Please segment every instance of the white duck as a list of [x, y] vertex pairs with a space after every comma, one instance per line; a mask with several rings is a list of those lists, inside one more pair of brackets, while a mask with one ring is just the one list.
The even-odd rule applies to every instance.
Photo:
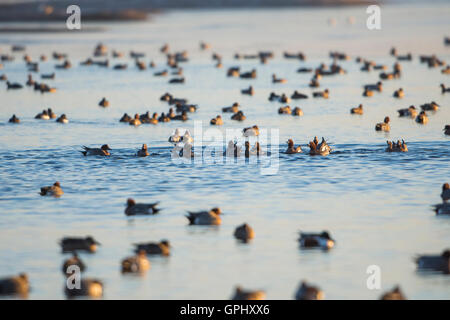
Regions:
[[173, 134], [169, 137], [168, 141], [175, 144], [176, 146], [181, 140], [181, 138], [180, 133], [178, 128], [177, 128], [174, 133], [175, 134]]
[[186, 130], [183, 136], [182, 138], [181, 136], [181, 142], [183, 142], [185, 144], [192, 144], [194, 141], [193, 137], [191, 136], [189, 131], [187, 130]]

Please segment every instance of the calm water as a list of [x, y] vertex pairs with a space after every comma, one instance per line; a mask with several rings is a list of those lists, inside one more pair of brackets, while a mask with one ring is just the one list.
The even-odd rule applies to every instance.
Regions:
[[[365, 28], [365, 8], [339, 9], [305, 9], [171, 12], [155, 17], [148, 23], [129, 23], [110, 26], [102, 33], [26, 34], [0, 34], [0, 52], [7, 52], [11, 43], [24, 44], [33, 58], [56, 51], [69, 53], [74, 68], [67, 70], [56, 70], [56, 80], [46, 82], [58, 88], [57, 93], [41, 95], [28, 88], [15, 92], [0, 88], [0, 275], [8, 275], [26, 271], [33, 287], [29, 299], [63, 298], [64, 278], [59, 268], [67, 255], [62, 255], [57, 242], [61, 237], [92, 235], [103, 244], [95, 255], [81, 255], [88, 266], [86, 275], [102, 279], [105, 284], [105, 298], [138, 299], [228, 299], [235, 285], [266, 290], [268, 299], [291, 299], [301, 279], [305, 279], [321, 287], [328, 299], [375, 299], [396, 284], [400, 284], [407, 297], [415, 299], [450, 299], [450, 278], [442, 275], [417, 273], [412, 257], [421, 253], [439, 253], [450, 244], [450, 219], [435, 216], [430, 206], [441, 201], [439, 196], [442, 183], [450, 180], [450, 140], [441, 131], [450, 121], [450, 94], [441, 95], [439, 83], [450, 84], [447, 76], [418, 62], [418, 54], [434, 54], [450, 62], [450, 49], [442, 44], [450, 26], [450, 6], [442, 3], [429, 7], [382, 7], [382, 31], [370, 31]], [[199, 111], [189, 115], [192, 120], [203, 120], [205, 132], [221, 108], [239, 100], [248, 120], [238, 124], [224, 114], [225, 128], [241, 128], [257, 124], [262, 128], [279, 129], [279, 150], [284, 151], [288, 137], [304, 146], [315, 135], [328, 139], [336, 152], [326, 157], [280, 154], [279, 169], [276, 175], [260, 175], [262, 163], [176, 164], [171, 161], [168, 137], [178, 125], [194, 131], [194, 122], [145, 125], [136, 128], [117, 122], [123, 113], [164, 112], [169, 108], [158, 98], [167, 91], [199, 105]], [[133, 49], [147, 53], [146, 62], [154, 60], [162, 71], [165, 58], [157, 49], [167, 41], [173, 50], [189, 50], [190, 62], [183, 65], [186, 85], [167, 85], [167, 78], [152, 77], [154, 70], [138, 71], [128, 57], [116, 60], [131, 64], [127, 71], [78, 66], [101, 40], [111, 49], [128, 52]], [[290, 94], [297, 89], [310, 95], [309, 74], [296, 74], [298, 67], [316, 67], [322, 62], [329, 63], [329, 50], [341, 50], [351, 55], [351, 60], [339, 63], [349, 72], [345, 75], [323, 78], [321, 88], [330, 88], [331, 95], [329, 100], [310, 99], [290, 104], [302, 108], [305, 115], [300, 118], [277, 115], [279, 104], [266, 100], [271, 91]], [[395, 60], [387, 54], [393, 44], [401, 53], [412, 52], [415, 60], [403, 63], [402, 79], [384, 82], [384, 92], [371, 98], [362, 98], [362, 84], [377, 82], [378, 72], [362, 73], [353, 58], [360, 55], [391, 67]], [[131, 254], [133, 242], [158, 241], [164, 238], [171, 240], [173, 248], [170, 258], [151, 258], [152, 268], [144, 277], [122, 276], [119, 269], [121, 259]], [[329, 252], [298, 250], [298, 231], [320, 231], [326, 228], [337, 241], [337, 246]], [[224, 211], [223, 224], [219, 228], [188, 227], [184, 211], [206, 209], [217, 205]], [[423, 127], [412, 120], [397, 118], [396, 110], [413, 104], [417, 106], [433, 99], [442, 106]], [[161, 215], [128, 219], [123, 212], [128, 196], [142, 202], [161, 201]], [[277, 56], [266, 65], [250, 60], [233, 60], [234, 52], [253, 53], [259, 50], [273, 50]], [[25, 82], [26, 69], [19, 53], [17, 59], [0, 70], [12, 81]], [[97, 146], [107, 142], [113, 149], [111, 158], [84, 157], [78, 152], [82, 145]], [[256, 238], [248, 245], [237, 243], [232, 235], [235, 227], [246, 221], [255, 229]], [[32, 119], [39, 112], [49, 106], [58, 114], [66, 113], [71, 122], [66, 125]], [[226, 68], [239, 64], [243, 70], [257, 69], [258, 78], [251, 81], [225, 77]], [[379, 265], [382, 272], [382, 290], [368, 290], [366, 268], [373, 264]], [[43, 198], [38, 195], [39, 187], [60, 181], [65, 193], [61, 199]], [[409, 152], [404, 154], [384, 153], [386, 139], [402, 139], [407, 140]], [[210, 51], [200, 51], [197, 44], [202, 40], [212, 43], [213, 51], [223, 54], [224, 69], [214, 69]], [[376, 133], [373, 127], [388, 114], [392, 120], [390, 134]], [[305, 52], [307, 59], [304, 63], [281, 58], [284, 50]], [[132, 156], [142, 143], [148, 143], [155, 156], [140, 159]], [[348, 109], [364, 103], [364, 116], [351, 116]], [[40, 64], [42, 73], [53, 73], [55, 60]], [[256, 89], [255, 97], [241, 96], [240, 90], [251, 85]], [[392, 99], [392, 92], [402, 86], [406, 94], [403, 100]], [[289, 79], [287, 84], [271, 84], [271, 75]], [[104, 95], [112, 105], [104, 110], [96, 105]], [[5, 124], [14, 112], [22, 121], [20, 125]], [[338, 21], [335, 27], [328, 26], [327, 21], [332, 16]], [[354, 26], [345, 23], [348, 16], [356, 17]]]

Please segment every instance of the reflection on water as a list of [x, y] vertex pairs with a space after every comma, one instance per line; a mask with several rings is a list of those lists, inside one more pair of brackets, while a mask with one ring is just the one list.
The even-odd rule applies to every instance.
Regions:
[[[2, 52], [8, 49], [8, 43], [24, 42], [32, 56], [57, 50], [69, 53], [74, 69], [57, 71], [53, 85], [59, 89], [55, 94], [41, 95], [27, 89], [13, 93], [0, 86], [2, 123], [14, 113], [23, 121], [18, 125], [0, 124], [0, 276], [27, 271], [32, 288], [29, 298], [63, 298], [64, 277], [59, 269], [67, 255], [61, 254], [57, 241], [65, 235], [92, 235], [103, 244], [95, 255], [81, 255], [88, 268], [86, 274], [105, 281], [105, 298], [170, 299], [225, 299], [230, 297], [236, 284], [266, 290], [268, 299], [291, 299], [302, 278], [321, 286], [327, 298], [378, 298], [382, 292], [366, 289], [366, 268], [373, 264], [381, 266], [383, 291], [399, 283], [408, 298], [448, 298], [449, 277], [417, 273], [412, 259], [418, 253], [439, 253], [450, 244], [450, 219], [435, 216], [430, 206], [438, 202], [442, 183], [450, 180], [450, 142], [441, 129], [450, 122], [450, 95], [440, 95], [439, 83], [448, 83], [448, 77], [419, 63], [416, 55], [436, 53], [442, 60], [450, 60], [449, 50], [442, 46], [442, 36], [449, 30], [448, 6], [441, 4], [428, 8], [410, 6], [406, 15], [404, 7], [384, 7], [383, 12], [383, 29], [375, 34], [362, 27], [365, 15], [360, 9], [334, 10], [322, 9], [174, 12], [159, 16], [150, 23], [114, 25], [108, 32], [77, 35], [1, 35]], [[279, 129], [279, 169], [276, 175], [261, 175], [261, 162], [236, 162], [176, 164], [171, 160], [168, 137], [180, 123], [172, 122], [135, 128], [118, 122], [123, 113], [166, 112], [168, 106], [158, 98], [167, 91], [199, 106], [198, 112], [189, 116], [206, 124], [225, 107], [238, 100], [248, 119], [242, 123], [234, 123], [224, 114], [224, 128], [240, 129], [257, 124], [260, 128]], [[309, 99], [290, 105], [302, 107], [305, 115], [301, 118], [277, 115], [279, 104], [267, 101], [270, 91], [290, 93], [297, 89], [310, 95], [309, 75], [295, 73], [299, 66], [314, 67], [327, 59], [329, 50], [343, 50], [353, 56], [358, 54], [389, 66], [395, 62], [387, 53], [393, 44], [402, 52], [412, 51], [415, 60], [403, 63], [402, 79], [385, 82], [383, 93], [372, 98], [362, 98], [362, 84], [377, 82], [378, 72], [363, 73], [353, 60], [340, 62], [348, 74], [321, 80], [322, 88], [330, 88], [330, 100]], [[161, 71], [165, 59], [157, 49], [167, 41], [175, 50], [188, 49], [191, 59], [184, 67], [187, 84], [172, 87], [163, 79], [152, 76], [153, 71], [138, 71], [130, 59], [128, 71], [79, 67], [78, 62], [86, 58], [100, 39], [112, 49], [148, 52], [145, 61], [155, 61]], [[120, 274], [120, 260], [132, 253], [133, 243], [169, 239], [173, 247], [170, 257], [150, 257], [152, 268], [145, 277], [125, 277]], [[328, 252], [299, 250], [297, 240], [299, 231], [329, 230], [337, 246]], [[305, 153], [292, 155], [283, 154], [288, 137], [307, 150], [306, 143], [316, 135], [325, 137], [335, 151], [327, 157], [311, 157]], [[424, 127], [395, 115], [397, 109], [432, 101], [437, 101], [442, 107]], [[187, 226], [186, 210], [201, 210], [219, 206], [224, 213], [221, 227]], [[160, 201], [161, 213], [155, 216], [127, 218], [123, 213], [128, 196], [142, 202]], [[232, 59], [235, 52], [250, 52], [273, 49], [276, 55], [268, 64]], [[250, 81], [226, 78], [225, 69], [240, 64], [245, 71], [257, 67], [258, 79]], [[113, 150], [110, 158], [82, 157], [81, 145], [98, 146], [107, 142]], [[70, 121], [67, 125], [33, 119], [34, 115], [49, 106], [58, 114], [66, 113]], [[13, 81], [25, 82], [25, 67], [19, 56], [2, 70]], [[255, 239], [247, 244], [238, 243], [233, 236], [234, 228], [246, 221], [255, 231]], [[202, 52], [197, 48], [200, 40], [208, 41], [224, 58], [224, 70], [214, 69], [210, 51]], [[65, 194], [59, 199], [39, 197], [39, 187], [60, 181]], [[402, 139], [408, 143], [409, 153], [385, 153], [385, 141]], [[304, 63], [282, 59], [283, 50], [303, 50], [308, 58]], [[326, 23], [327, 17], [334, 16], [341, 22], [348, 15], [355, 16], [358, 23], [351, 27], [342, 23], [331, 29]], [[373, 127], [387, 115], [392, 118], [391, 133], [376, 133]], [[154, 155], [146, 158], [132, 156], [146, 142]], [[351, 116], [348, 111], [362, 102], [366, 111], [363, 116]], [[255, 97], [241, 96], [240, 90], [251, 84], [256, 88]], [[271, 84], [271, 76], [275, 69], [279, 77], [289, 79], [287, 84]], [[395, 100], [391, 94], [401, 86], [405, 89], [405, 99]], [[41, 73], [53, 73], [53, 60], [41, 65]], [[102, 97], [107, 97], [112, 106], [105, 109], [96, 106]], [[192, 120], [181, 125], [194, 133]], [[417, 40], [410, 38], [412, 29]]]

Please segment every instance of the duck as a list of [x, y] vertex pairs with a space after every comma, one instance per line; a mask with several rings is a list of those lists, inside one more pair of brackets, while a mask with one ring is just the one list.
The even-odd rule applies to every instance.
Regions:
[[183, 122], [188, 120], [187, 112], [186, 111], [182, 111], [181, 115], [177, 115], [172, 118], [172, 120], [183, 121]]
[[34, 86], [35, 82], [33, 79], [31, 74], [29, 74], [27, 80], [26, 85], [29, 86]]
[[450, 204], [444, 201], [444, 203], [435, 205], [433, 207], [436, 214], [437, 215], [450, 215]]
[[290, 139], [287, 141], [288, 147], [285, 152], [285, 153], [290, 154], [301, 153], [303, 152], [300, 146], [295, 147], [294, 145], [294, 141], [291, 139]]
[[279, 101], [279, 102], [284, 103], [290, 103], [291, 99], [285, 94], [284, 93], [280, 96]]
[[292, 112], [292, 115], [295, 116], [303, 116], [304, 114], [301, 108], [297, 107], [295, 107]]
[[149, 156], [148, 147], [147, 149], [147, 144], [143, 144], [141, 149], [137, 151], [136, 156], [141, 157], [145, 157]]
[[450, 74], [450, 65], [447, 65], [443, 70], [442, 68], [441, 73], [444, 74]]
[[62, 268], [62, 272], [67, 276], [71, 275], [72, 273], [73, 272], [69, 272], [68, 268], [71, 266], [75, 266], [78, 267], [81, 272], [85, 271], [86, 267], [86, 266], [83, 261], [79, 258], [76, 252], [74, 252], [72, 257], [71, 257], [64, 261]]
[[450, 188], [449, 183], [444, 183], [442, 187], [442, 191], [441, 196], [442, 200], [445, 202], [448, 200], [450, 200]]
[[114, 64], [113, 70], [123, 70], [127, 69], [127, 66], [129, 65], [125, 64], [116, 64], [115, 66]]
[[364, 89], [363, 96], [367, 97], [371, 97], [375, 94], [374, 93], [373, 91], [368, 89]]
[[396, 111], [399, 113], [399, 117], [405, 117], [416, 118], [417, 114], [417, 109], [415, 108], [416, 107], [412, 105], [409, 107], [404, 109], [400, 109]]
[[152, 75], [156, 76], [160, 76], [164, 77], [168, 75], [168, 71], [167, 70], [163, 70], [159, 72], [156, 72]]
[[13, 90], [22, 89], [23, 87], [23, 85], [18, 83], [12, 83], [8, 81], [5, 83], [7, 84], [7, 88], [8, 90], [12, 89]]
[[188, 215], [186, 215], [186, 217], [189, 221], [190, 226], [191, 225], [220, 225], [222, 221], [221, 220], [220, 216], [222, 212], [221, 212], [220, 208], [215, 207], [209, 211], [192, 212], [188, 211]]
[[216, 116], [216, 117], [210, 120], [210, 124], [213, 125], [223, 125], [223, 121], [221, 116], [219, 115]]
[[363, 106], [361, 103], [359, 106], [351, 109], [350, 112], [352, 114], [357, 114], [362, 115], [363, 113]]
[[234, 232], [234, 237], [239, 240], [245, 242], [246, 242], [254, 238], [255, 234], [253, 229], [246, 223], [244, 223], [236, 228]]
[[119, 121], [120, 122], [129, 122], [133, 119], [126, 113], [124, 113], [124, 114]]
[[129, 124], [134, 126], [138, 126], [142, 124], [141, 120], [140, 122], [139, 114], [135, 114], [134, 119], [132, 119], [129, 123]]
[[399, 139], [396, 144], [394, 141], [386, 141], [388, 146], [387, 147], [385, 150], [387, 152], [408, 152], [408, 149], [406, 144], [404, 140], [403, 139], [401, 143]]
[[192, 113], [197, 111], [197, 105], [181, 103], [176, 103], [176, 111], [179, 112], [183, 112], [183, 111]]
[[416, 122], [420, 124], [425, 124], [429, 122], [428, 117], [425, 111], [421, 111], [417, 117], [416, 118]]
[[64, 114], [62, 114], [56, 121], [56, 122], [61, 123], [67, 124], [69, 121], [66, 115]]
[[376, 124], [375, 129], [377, 131], [382, 131], [389, 132], [390, 130], [390, 124], [389, 126], [390, 119], [387, 115], [384, 120], [384, 122]]
[[161, 209], [155, 207], [160, 203], [158, 202], [148, 204], [140, 203], [136, 203], [134, 199], [130, 198], [127, 201], [125, 212], [125, 215], [129, 216], [140, 215], [152, 215], [157, 214], [160, 210]]
[[20, 123], [20, 119], [17, 117], [16, 116], [14, 113], [13, 115], [9, 120], [8, 122], [10, 123], [14, 123], [16, 124]]
[[98, 155], [99, 156], [110, 156], [110, 152], [107, 150], [113, 150], [106, 144], [105, 144], [100, 147], [102, 148], [91, 148], [84, 146], [83, 145], [84, 151], [81, 151], [84, 156]]
[[169, 108], [168, 117], [171, 119], [173, 119], [176, 115], [173, 109], [174, 108]]
[[183, 77], [181, 78], [174, 78], [170, 79], [168, 83], [171, 84], [181, 84], [185, 83], [185, 78]]
[[291, 99], [295, 100], [298, 99], [308, 99], [308, 96], [305, 94], [300, 93], [296, 89], [292, 95], [291, 94]]
[[168, 141], [171, 143], [175, 144], [175, 145], [179, 143], [180, 141], [181, 143], [181, 138], [179, 129], [177, 127], [175, 131], [169, 138]]
[[335, 240], [331, 238], [328, 232], [326, 231], [321, 232], [323, 233], [300, 233], [299, 243], [301, 248], [318, 248], [326, 250], [333, 248], [335, 245]]
[[323, 300], [324, 298], [324, 294], [322, 290], [316, 286], [310, 285], [305, 281], [302, 281], [295, 295], [295, 299], [298, 300]]
[[47, 113], [50, 119], [54, 119], [57, 118], [57, 115], [53, 112], [51, 108], [48, 108], [47, 111]]
[[55, 79], [55, 73], [51, 73], [53, 74], [43, 74], [41, 75], [41, 79], [51, 79], [51, 80]]
[[403, 98], [404, 96], [404, 90], [401, 88], [397, 90], [393, 93], [393, 97], [398, 98]]
[[445, 92], [450, 92], [450, 87], [446, 87], [444, 84], [440, 84], [441, 90], [442, 90], [442, 94], [447, 93]]
[[250, 87], [247, 89], [242, 89], [241, 92], [243, 94], [249, 95], [253, 96], [254, 94], [254, 90], [252, 86], [248, 86]]
[[242, 121], [244, 121], [246, 118], [242, 111], [238, 111], [238, 112], [231, 116], [231, 120]]
[[183, 143], [188, 144], [192, 144], [194, 141], [193, 137], [190, 134], [189, 130], [186, 130], [184, 134], [181, 138], [180, 141]]
[[375, 84], [369, 84], [364, 86], [364, 90], [373, 91], [383, 92], [382, 91], [382, 83], [383, 82], [379, 81]]
[[272, 83], [287, 83], [287, 79], [279, 78], [277, 78], [276, 74], [272, 74]]
[[227, 71], [227, 76], [230, 77], [239, 77], [240, 73], [240, 67], [230, 67]]
[[311, 73], [313, 71], [312, 68], [300, 67], [302, 68], [297, 69], [297, 73]]
[[171, 120], [172, 119], [168, 116], [166, 116], [164, 112], [162, 112], [160, 117], [158, 118], [158, 122], [170, 122]]
[[[149, 116], [149, 112], [147, 111], [145, 114], [140, 116], [140, 120], [142, 123], [153, 124], [158, 124], [159, 122], [158, 115], [156, 112], [152, 114], [152, 117]], [[163, 118], [162, 120], [164, 120]]]
[[65, 293], [68, 299], [79, 297], [83, 297], [100, 298], [103, 296], [103, 284], [100, 280], [96, 279], [89, 278], [85, 278], [80, 280], [80, 287], [69, 288], [68, 286], [65, 286]]
[[57, 181], [51, 186], [41, 187], [40, 195], [42, 196], [46, 196], [61, 197], [64, 193], [61, 187], [59, 182]]
[[380, 298], [380, 300], [406, 300], [405, 296], [404, 295], [399, 286], [396, 286], [390, 291], [385, 292]]
[[30, 289], [28, 275], [25, 273], [20, 273], [19, 275], [10, 277], [0, 278], [0, 295], [18, 295], [24, 297], [28, 295]]
[[128, 257], [123, 259], [121, 263], [121, 272], [124, 273], [143, 273], [149, 270], [151, 265], [150, 266], [150, 262], [148, 259], [144, 250], [140, 250], [135, 256]]
[[63, 253], [80, 251], [84, 251], [89, 253], [93, 253], [97, 251], [97, 246], [101, 244], [95, 240], [92, 236], [88, 236], [84, 238], [78, 237], [66, 237], [61, 240], [59, 244], [60, 244]]
[[411, 53], [409, 53], [405, 55], [397, 55], [397, 60], [402, 61], [410, 61], [412, 60], [412, 56]]
[[444, 129], [443, 130], [445, 135], [450, 135], [450, 125], [445, 125]]
[[281, 97], [281, 96], [276, 94], [273, 92], [271, 92], [268, 99], [270, 101], [279, 101]]
[[292, 114], [292, 112], [290, 106], [284, 106], [286, 107], [281, 107], [278, 109], [278, 113], [281, 114]]
[[152, 243], [154, 242], [145, 243], [140, 243], [134, 244], [136, 253], [143, 251], [147, 254], [150, 255], [156, 255], [169, 256], [170, 254], [170, 250], [171, 246], [168, 240], [162, 240], [158, 243]]
[[435, 102], [433, 101], [430, 103], [426, 103], [422, 105], [421, 104], [421, 109], [424, 111], [437, 111], [439, 109], [439, 105]]
[[439, 255], [422, 255], [415, 257], [415, 261], [419, 270], [426, 270], [440, 272], [446, 274], [450, 274], [450, 249], [446, 249]]
[[320, 84], [318, 80], [318, 78], [319, 77], [315, 76], [310, 80], [309, 85], [309, 87], [313, 88], [317, 88], [321, 85]]
[[256, 69], [252, 69], [251, 71], [247, 72], [246, 72], [239, 74], [239, 77], [243, 79], [252, 79], [256, 78]]
[[323, 90], [325, 91], [319, 92], [321, 91], [317, 92], [313, 92], [313, 97], [318, 98], [323, 98], [328, 99], [329, 97], [329, 90], [327, 89]]
[[259, 127], [257, 125], [253, 125], [255, 126], [244, 128], [243, 131], [243, 136], [246, 137], [255, 136], [259, 136]]
[[245, 290], [241, 287], [237, 285], [234, 295], [232, 296], [232, 300], [263, 300], [267, 297], [266, 296], [265, 292], [261, 290]]
[[325, 139], [322, 137], [322, 142], [319, 144], [316, 136], [313, 142], [312, 140], [309, 144], [310, 150], [309, 154], [312, 155], [319, 155], [324, 156], [328, 155], [331, 151], [331, 150], [330, 146], [326, 143]]
[[66, 60], [62, 63], [64, 64], [56, 65], [55, 68], [60, 69], [70, 69], [72, 65], [71, 64], [69, 60]]
[[146, 70], [147, 66], [146, 65], [143, 61], [139, 61], [137, 59], [135, 63], [137, 68], [141, 71]]
[[104, 107], [108, 107], [110, 104], [108, 100], [107, 101], [105, 97], [104, 96], [100, 102], [99, 101], [99, 106]]

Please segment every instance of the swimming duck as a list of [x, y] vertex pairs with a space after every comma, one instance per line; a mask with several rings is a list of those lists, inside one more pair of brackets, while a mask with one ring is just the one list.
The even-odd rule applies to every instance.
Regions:
[[323, 231], [322, 233], [300, 233], [299, 243], [301, 248], [320, 248], [326, 250], [330, 249], [335, 246], [335, 241], [332, 239], [327, 231]]
[[401, 143], [398, 139], [397, 143], [396, 143], [393, 141], [386, 141], [388, 146], [387, 145], [386, 152], [408, 152], [408, 149], [406, 144], [404, 140], [403, 139]]
[[379, 79], [386, 80], [391, 80], [395, 78], [395, 77], [394, 73], [387, 73], [383, 72], [381, 73], [380, 73], [379, 77], [381, 78]]
[[127, 206], [125, 210], [125, 214], [128, 216], [141, 215], [152, 215], [156, 214], [161, 210], [155, 207], [160, 203], [158, 202], [148, 204], [140, 203], [136, 203], [133, 199], [129, 198], [127, 201]]
[[442, 68], [441, 73], [444, 74], [450, 74], [450, 65], [447, 65], [443, 70]]
[[85, 238], [73, 237], [75, 238], [66, 237], [61, 240], [59, 244], [61, 245], [62, 251], [63, 253], [81, 251], [85, 251], [89, 253], [93, 253], [97, 250], [97, 246], [101, 244], [92, 238], [94, 237], [88, 236]]
[[[149, 116], [149, 112], [146, 113], [146, 114], [140, 117], [140, 120], [142, 123], [157, 124], [159, 123], [158, 114], [156, 113], [157, 112], [153, 113], [152, 117]], [[168, 120], [166, 119], [161, 119], [164, 120]]]
[[287, 95], [283, 93], [280, 97], [279, 100], [279, 102], [284, 103], [290, 103], [291, 100], [290, 99]]
[[329, 90], [327, 89], [323, 90], [325, 91], [319, 92], [321, 91], [317, 92], [313, 92], [313, 97], [318, 98], [323, 98], [328, 99], [329, 97]]
[[442, 200], [445, 202], [448, 200], [450, 200], [450, 188], [449, 183], [444, 183], [442, 187], [442, 191], [441, 196]]
[[375, 129], [377, 131], [382, 131], [389, 132], [390, 130], [390, 124], [389, 126], [390, 119], [389, 117], [385, 117], [384, 122], [376, 124]]
[[179, 143], [181, 140], [180, 132], [178, 128], [176, 128], [175, 132], [169, 137], [168, 141], [175, 144], [175, 145]]
[[186, 111], [182, 111], [181, 115], [177, 115], [172, 118], [172, 120], [183, 121], [183, 122], [188, 120], [187, 112]]
[[100, 102], [99, 101], [99, 106], [104, 107], [108, 107], [110, 104], [108, 100], [107, 101], [105, 97], [104, 96]]
[[428, 123], [428, 117], [426, 113], [424, 112], [426, 111], [421, 111], [417, 117], [416, 118], [416, 122], [420, 124], [424, 124]]
[[276, 74], [272, 74], [272, 83], [287, 83], [287, 80], [282, 78], [277, 78]]
[[72, 273], [68, 272], [68, 268], [71, 266], [76, 266], [80, 269], [78, 270], [82, 272], [86, 269], [86, 267], [84, 263], [78, 256], [76, 253], [77, 252], [74, 252], [72, 257], [71, 257], [64, 261], [62, 268], [62, 271], [66, 276], [70, 276], [71, 274]]
[[292, 115], [295, 116], [303, 116], [304, 114], [301, 108], [297, 107], [295, 107], [292, 112]]
[[214, 208], [209, 211], [192, 212], [188, 211], [188, 215], [186, 215], [186, 217], [189, 221], [190, 226], [191, 225], [219, 225], [221, 224], [221, 220], [220, 216], [222, 211], [218, 208]]
[[134, 256], [128, 257], [122, 260], [121, 265], [121, 269], [122, 273], [143, 273], [149, 270], [150, 268], [150, 262], [147, 257], [145, 251], [141, 250]]
[[197, 111], [197, 105], [181, 103], [176, 103], [176, 111], [179, 112], [183, 112], [183, 111], [192, 113]]
[[295, 147], [292, 139], [290, 139], [286, 142], [288, 143], [288, 147], [285, 152], [288, 154], [302, 153], [303, 152], [300, 146]]
[[55, 79], [55, 73], [51, 73], [53, 74], [43, 74], [41, 75], [41, 79], [48, 79], [52, 80]]
[[364, 89], [363, 96], [367, 97], [371, 97], [375, 94], [374, 93], [373, 91], [368, 89]]
[[27, 274], [22, 273], [17, 276], [8, 277], [4, 278], [0, 278], [0, 295], [18, 295], [24, 297], [28, 296], [29, 290], [29, 282]]
[[163, 70], [159, 72], [155, 72], [154, 75], [155, 76], [166, 76], [168, 75], [168, 71], [167, 70]]
[[143, 144], [141, 149], [137, 151], [136, 156], [140, 157], [144, 157], [149, 156], [149, 151], [148, 153], [147, 145], [145, 144]]
[[393, 95], [393, 97], [398, 98], [403, 98], [404, 96], [404, 91], [401, 87], [400, 89], [396, 90]]
[[29, 74], [27, 80], [26, 85], [29, 86], [34, 86], [35, 82], [33, 79], [31, 74]]
[[68, 298], [82, 297], [86, 297], [99, 298], [103, 296], [103, 284], [99, 279], [84, 278], [86, 279], [81, 279], [79, 288], [75, 287], [71, 289], [67, 286], [65, 286], [65, 293]]
[[314, 76], [310, 81], [309, 83], [309, 87], [313, 88], [317, 88], [321, 85], [320, 84], [318, 80], [318, 76]]
[[436, 214], [437, 215], [450, 215], [450, 204], [446, 202], [443, 202], [445, 203], [434, 205], [433, 207]]
[[56, 122], [61, 123], [67, 124], [69, 121], [66, 115], [64, 114], [62, 114], [56, 121]]
[[309, 154], [312, 155], [320, 155], [324, 156], [328, 155], [331, 151], [331, 149], [323, 137], [322, 138], [322, 142], [319, 144], [316, 136], [313, 142], [312, 140], [309, 144], [310, 150]]
[[361, 103], [359, 106], [351, 109], [350, 113], [353, 114], [357, 114], [362, 115], [363, 113], [363, 106]]
[[301, 52], [296, 53], [284, 52], [283, 55], [286, 59], [298, 59], [302, 61], [306, 60], [305, 59], [305, 55]]
[[238, 76], [241, 78], [244, 79], [252, 79], [256, 78], [256, 69], [252, 69], [251, 71], [242, 73]]
[[450, 249], [446, 249], [439, 255], [425, 255], [419, 256], [414, 259], [417, 264], [417, 268], [420, 270], [428, 270], [432, 271], [441, 272], [445, 274], [450, 274]]
[[172, 119], [168, 116], [166, 116], [164, 112], [162, 112], [160, 117], [158, 118], [158, 122], [170, 122], [171, 120]]
[[59, 182], [57, 181], [51, 186], [41, 187], [40, 195], [42, 196], [46, 196], [61, 197], [64, 193], [61, 187]]
[[324, 295], [323, 291], [319, 288], [315, 286], [309, 285], [306, 281], [302, 281], [295, 295], [295, 299], [298, 300], [322, 300], [324, 299]]
[[108, 150], [113, 150], [106, 144], [104, 145], [102, 145], [101, 148], [91, 148], [84, 146], [83, 145], [84, 151], [81, 151], [84, 156], [92, 155], [109, 156], [110, 156], [110, 154]]
[[70, 61], [66, 60], [65, 60], [63, 64], [59, 65], [56, 65], [55, 68], [60, 69], [70, 69], [72, 65], [71, 65]]
[[129, 123], [129, 124], [134, 126], [138, 126], [142, 124], [141, 120], [140, 122], [139, 114], [135, 114], [134, 119], [132, 119]]
[[281, 114], [291, 114], [292, 112], [290, 106], [284, 106], [286, 107], [281, 107], [278, 109], [278, 113]]
[[238, 111], [238, 112], [233, 115], [232, 114], [231, 120], [242, 121], [244, 121], [246, 118], [242, 111]]
[[16, 116], [14, 113], [13, 115], [9, 120], [8, 122], [11, 123], [16, 123], [16, 124], [20, 123], [20, 119], [17, 117]]
[[442, 83], [440, 86], [442, 90], [442, 94], [447, 93], [445, 92], [450, 92], [450, 87], [445, 87], [444, 83], [443, 85]]
[[405, 117], [416, 118], [417, 114], [417, 109], [413, 105], [408, 108], [402, 109], [397, 110], [399, 114], [399, 117]]
[[94, 56], [102, 56], [106, 55], [108, 50], [107, 48], [104, 44], [100, 43], [99, 42], [95, 48], [94, 52]]
[[450, 125], [446, 125], [443, 130], [445, 135], [450, 135]]
[[54, 119], [57, 118], [57, 115], [53, 112], [51, 108], [48, 108], [47, 111], [47, 115], [48, 115], [50, 119]]
[[246, 242], [254, 238], [254, 231], [248, 224], [244, 223], [236, 228], [234, 233], [234, 237], [241, 241]]
[[281, 96], [276, 94], [273, 92], [271, 92], [269, 97], [268, 100], [271, 101], [279, 101], [281, 97]]
[[297, 72], [300, 73], [308, 73], [312, 72], [312, 68], [307, 68], [304, 67], [297, 69]]
[[426, 103], [422, 105], [421, 104], [421, 109], [424, 111], [437, 111], [439, 109], [439, 105], [435, 102], [433, 101], [430, 103]]
[[143, 251], [147, 254], [152, 255], [156, 255], [169, 256], [170, 254], [170, 250], [171, 246], [168, 240], [163, 240], [158, 243], [151, 243], [153, 242], [145, 243], [140, 243], [134, 244], [136, 253]]
[[222, 108], [222, 112], [227, 113], [236, 113], [240, 110], [237, 108], [239, 108], [239, 104], [238, 102], [234, 102], [232, 106], [228, 107], [226, 107]]
[[305, 94], [303, 94], [299, 92], [296, 89], [292, 95], [291, 94], [291, 99], [306, 99], [309, 97]]
[[7, 88], [8, 90], [13, 89], [13, 90], [22, 89], [23, 87], [24, 86], [18, 83], [12, 83], [8, 81], [5, 83], [7, 84]]
[[239, 77], [240, 73], [240, 67], [230, 67], [227, 71], [227, 76], [230, 77]]
[[213, 125], [223, 125], [223, 121], [221, 116], [219, 115], [218, 114], [215, 118], [211, 119], [210, 124]]
[[381, 296], [380, 299], [381, 300], [406, 300], [406, 299], [404, 295], [399, 286], [395, 286], [391, 291], [388, 291]]
[[127, 69], [127, 64], [116, 64], [113, 68], [113, 70], [123, 70]]
[[397, 55], [397, 60], [402, 61], [410, 61], [412, 60], [412, 56], [411, 53], [409, 53], [405, 55]]
[[250, 87], [247, 89], [242, 89], [241, 92], [242, 94], [253, 95], [254, 95], [254, 90], [252, 86], [248, 86]]
[[122, 117], [119, 121], [120, 122], [129, 122], [133, 119], [126, 113], [124, 113], [124, 115]]
[[183, 77], [181, 78], [174, 78], [170, 79], [168, 83], [173, 84], [181, 84], [185, 82], [185, 78]]
[[173, 119], [176, 115], [174, 112], [173, 108], [169, 108], [168, 118], [169, 117], [171, 119]]
[[259, 127], [256, 125], [254, 125], [254, 126], [246, 128], [243, 129], [243, 133], [244, 137], [257, 136], [259, 136]]
[[267, 297], [266, 296], [265, 292], [261, 290], [245, 290], [240, 287], [241, 286], [236, 286], [235, 292], [232, 298], [232, 300], [263, 300]]
[[156, 63], [153, 61], [152, 60], [149, 64], [150, 69], [151, 68], [155, 68], [156, 67]]

